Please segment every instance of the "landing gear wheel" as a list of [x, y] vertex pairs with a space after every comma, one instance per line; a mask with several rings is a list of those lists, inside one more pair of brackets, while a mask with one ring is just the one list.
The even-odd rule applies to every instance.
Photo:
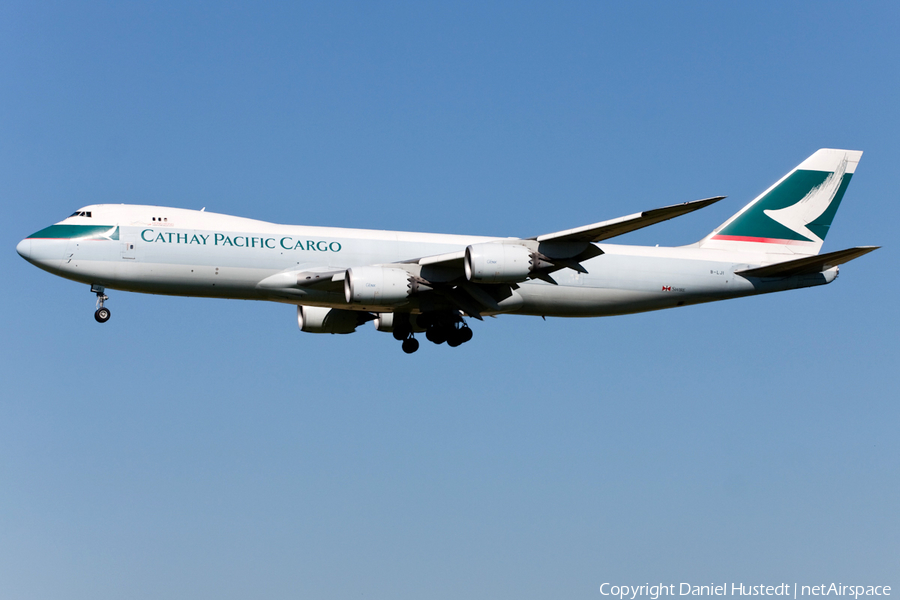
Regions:
[[426, 338], [430, 341], [438, 345], [444, 343], [447, 339], [446, 330], [439, 326], [433, 326], [428, 328], [426, 332]]
[[472, 330], [468, 326], [464, 326], [457, 329], [452, 330], [448, 336], [447, 342], [449, 346], [456, 347], [471, 340], [473, 336]]
[[463, 343], [462, 335], [461, 334], [461, 330], [452, 330], [447, 338], [447, 342], [448, 346], [453, 347], [457, 347]]
[[105, 294], [105, 289], [103, 286], [92, 284], [91, 288], [91, 292], [96, 294], [97, 298], [97, 304], [96, 302], [97, 309], [94, 314], [95, 320], [100, 323], [104, 323], [108, 321], [111, 315], [110, 310], [104, 307], [104, 302], [109, 299]]
[[416, 352], [419, 348], [419, 342], [414, 338], [408, 338], [402, 342], [402, 349], [405, 353], [410, 354]]
[[392, 334], [394, 338], [399, 341], [402, 341], [410, 337], [412, 333], [412, 328], [410, 322], [410, 315], [403, 313], [393, 313], [393, 329]]

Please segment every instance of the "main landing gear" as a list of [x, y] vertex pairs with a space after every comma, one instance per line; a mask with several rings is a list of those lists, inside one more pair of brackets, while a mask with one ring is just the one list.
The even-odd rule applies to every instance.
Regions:
[[457, 312], [445, 312], [425, 313], [417, 317], [417, 324], [426, 329], [426, 338], [437, 345], [445, 342], [451, 347], [456, 347], [471, 340], [473, 336], [473, 332]]
[[406, 314], [401, 314], [395, 313], [394, 318], [394, 322], [392, 334], [395, 339], [402, 342], [401, 348], [405, 353], [410, 354], [416, 352], [419, 348], [419, 341], [414, 336], [410, 322], [410, 315]]
[[473, 332], [457, 312], [449, 311], [441, 311], [416, 315], [402, 315], [395, 313], [393, 335], [395, 339], [402, 342], [403, 351], [410, 354], [418, 350], [420, 343], [414, 336], [410, 319], [415, 319], [416, 328], [425, 330], [426, 339], [436, 344], [441, 344], [445, 342], [451, 347], [456, 347], [471, 340], [473, 336]]
[[408, 354], [416, 352], [419, 348], [419, 341], [410, 335], [411, 336], [404, 340], [403, 341], [401, 346], [403, 351]]
[[105, 294], [105, 288], [97, 285], [92, 285], [91, 291], [97, 295], [97, 302], [96, 304], [97, 308], [94, 314], [95, 320], [100, 323], [105, 323], [110, 319], [111, 313], [109, 309], [104, 307], [104, 302], [109, 299]]

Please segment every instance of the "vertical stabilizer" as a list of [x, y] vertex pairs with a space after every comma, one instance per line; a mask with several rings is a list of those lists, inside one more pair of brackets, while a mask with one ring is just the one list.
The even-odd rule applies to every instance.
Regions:
[[862, 153], [861, 151], [830, 149], [820, 149], [698, 243], [701, 247], [770, 254], [813, 255], [818, 254]]

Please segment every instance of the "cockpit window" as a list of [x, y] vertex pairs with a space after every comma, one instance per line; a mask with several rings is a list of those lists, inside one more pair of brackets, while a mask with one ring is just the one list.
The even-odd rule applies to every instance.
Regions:
[[70, 218], [79, 216], [84, 217], [91, 218], [92, 216], [91, 211], [77, 211], [71, 215], [70, 214]]

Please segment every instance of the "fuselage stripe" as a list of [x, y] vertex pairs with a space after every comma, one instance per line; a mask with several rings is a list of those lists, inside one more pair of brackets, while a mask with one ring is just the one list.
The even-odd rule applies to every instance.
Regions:
[[811, 244], [812, 242], [806, 241], [781, 239], [760, 237], [727, 235], [715, 235], [710, 239], [717, 240], [728, 241], [747, 242], [773, 244], [788, 245], [798, 245]]

